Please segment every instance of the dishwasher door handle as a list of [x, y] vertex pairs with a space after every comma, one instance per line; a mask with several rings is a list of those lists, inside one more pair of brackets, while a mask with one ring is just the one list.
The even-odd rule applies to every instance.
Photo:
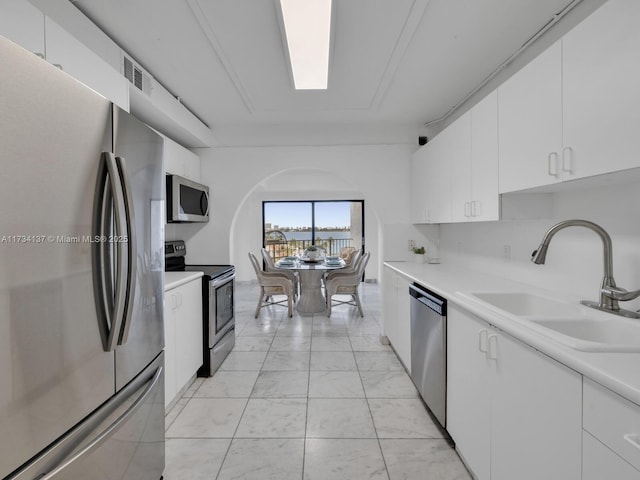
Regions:
[[479, 332], [479, 343], [478, 347], [480, 352], [487, 354], [487, 347], [488, 331], [486, 330], [482, 330], [480, 331]]

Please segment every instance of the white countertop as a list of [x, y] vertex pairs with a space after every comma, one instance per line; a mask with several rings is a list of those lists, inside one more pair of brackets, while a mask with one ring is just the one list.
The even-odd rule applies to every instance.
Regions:
[[529, 328], [506, 315], [502, 315], [461, 295], [476, 292], [526, 292], [578, 303], [579, 299], [565, 295], [558, 295], [548, 291], [506, 278], [442, 264], [421, 264], [410, 262], [384, 262], [386, 266], [442, 296], [451, 302], [487, 321], [492, 325], [536, 349], [561, 363], [608, 388], [633, 402], [640, 405], [640, 353], [608, 353], [579, 351], [566, 346]]
[[192, 272], [165, 272], [165, 292], [184, 284], [194, 280], [198, 279], [203, 276], [203, 272]]

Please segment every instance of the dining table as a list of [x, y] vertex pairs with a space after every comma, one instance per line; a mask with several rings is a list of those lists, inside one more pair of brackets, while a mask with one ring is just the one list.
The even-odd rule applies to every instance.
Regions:
[[325, 312], [327, 307], [326, 303], [326, 299], [322, 291], [322, 279], [326, 272], [343, 268], [347, 265], [341, 257], [330, 257], [319, 259], [311, 259], [303, 256], [301, 257], [287, 257], [275, 263], [276, 268], [286, 270], [293, 270], [298, 272], [300, 281], [300, 290], [299, 297], [296, 304], [296, 310], [301, 314], [306, 315]]

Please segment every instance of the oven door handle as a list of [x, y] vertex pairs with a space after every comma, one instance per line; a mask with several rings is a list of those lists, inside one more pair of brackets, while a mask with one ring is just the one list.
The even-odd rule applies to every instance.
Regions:
[[235, 277], [235, 272], [229, 272], [229, 273], [222, 275], [224, 276], [217, 277], [212, 280], [211, 280], [210, 284], [212, 288], [216, 288], [229, 281], [234, 279]]

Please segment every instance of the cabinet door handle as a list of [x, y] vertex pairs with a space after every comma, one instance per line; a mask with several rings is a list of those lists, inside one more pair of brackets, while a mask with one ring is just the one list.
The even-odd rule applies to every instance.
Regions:
[[635, 434], [625, 434], [623, 437], [625, 441], [626, 441], [636, 448], [640, 450], [640, 443], [638, 440], [638, 434], [633, 433]]
[[486, 354], [487, 352], [487, 343], [488, 331], [486, 330], [481, 330], [479, 333], [479, 346], [478, 344], [479, 351]]
[[556, 152], [550, 152], [548, 156], [548, 175], [550, 176], [557, 177], [558, 175], [557, 160], [558, 162], [558, 153]]
[[571, 147], [567, 146], [562, 149], [562, 171], [573, 175], [573, 151]]
[[488, 335], [487, 346], [487, 353], [486, 355], [488, 359], [493, 360], [497, 360], [497, 335], [493, 334], [489, 336]]
[[479, 201], [473, 201], [471, 202], [472, 206], [472, 216], [475, 217], [480, 216], [481, 214], [481, 202]]

